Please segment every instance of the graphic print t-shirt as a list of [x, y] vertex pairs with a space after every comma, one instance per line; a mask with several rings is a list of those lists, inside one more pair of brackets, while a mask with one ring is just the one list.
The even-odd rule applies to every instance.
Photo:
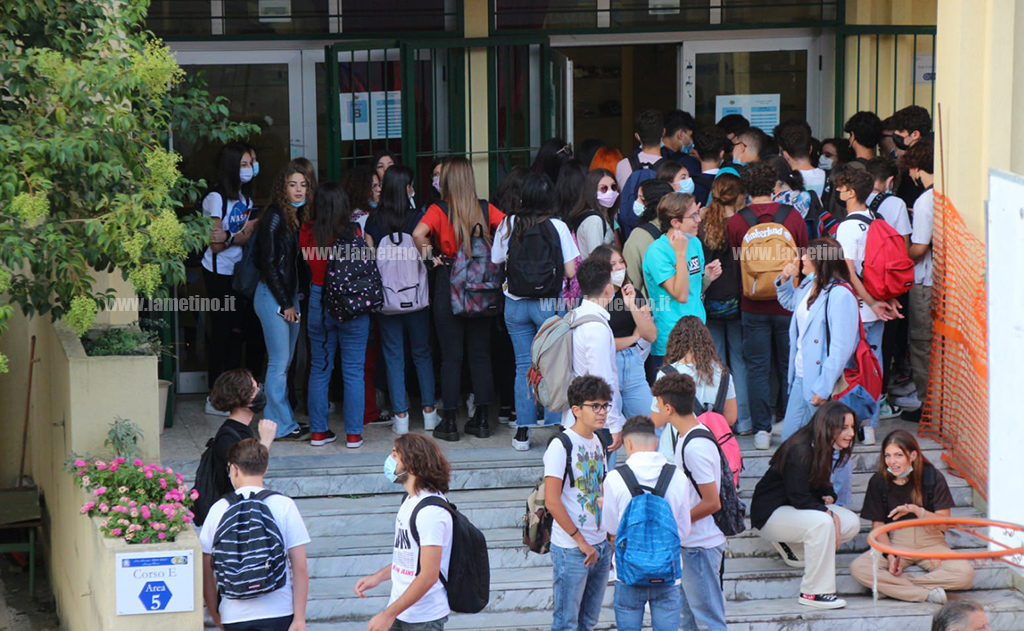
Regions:
[[[595, 545], [607, 539], [607, 532], [601, 518], [601, 510], [598, 504], [606, 471], [606, 463], [603, 445], [595, 434], [589, 439], [585, 439], [570, 428], [564, 431], [572, 443], [571, 464], [573, 476], [573, 484], [563, 481], [561, 500], [570, 518], [589, 544]], [[565, 479], [566, 452], [561, 440], [552, 440], [543, 456], [544, 476]], [[576, 542], [555, 522], [552, 529], [551, 543], [562, 548], [577, 548]]]
[[[250, 201], [243, 196], [239, 199], [227, 200], [226, 206], [220, 193], [212, 192], [203, 199], [202, 206], [204, 216], [221, 219], [223, 229], [230, 233], [236, 233], [242, 229], [249, 217], [252, 205]], [[217, 254], [217, 266], [216, 273], [222, 275], [233, 275], [235, 264], [241, 259], [242, 249], [241, 245], [232, 245]], [[213, 251], [208, 247], [205, 252], [202, 262], [203, 267], [207, 270], [213, 272]]]
[[[421, 546], [442, 546], [441, 575], [448, 576], [453, 534], [452, 515], [446, 509], [436, 506], [426, 506], [419, 511], [416, 518], [416, 525], [420, 543], [416, 542], [412, 534], [410, 521], [413, 510], [421, 500], [429, 496], [445, 497], [440, 494], [422, 490], [414, 496], [408, 497], [403, 501], [396, 518], [395, 529], [395, 539], [391, 572], [391, 591], [389, 605], [402, 596], [415, 579]], [[420, 600], [399, 615], [398, 619], [407, 623], [421, 623], [441, 619], [450, 613], [446, 590], [439, 579]]]

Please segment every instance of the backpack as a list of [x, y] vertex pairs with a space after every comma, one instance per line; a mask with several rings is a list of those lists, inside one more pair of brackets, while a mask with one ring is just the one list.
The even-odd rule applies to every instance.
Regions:
[[212, 549], [212, 565], [219, 595], [224, 598], [243, 600], [250, 599], [278, 590], [285, 586], [288, 571], [287, 562], [287, 552], [281, 532], [265, 500], [277, 492], [265, 489], [247, 498], [236, 492], [224, 497], [230, 503], [215, 532]]
[[814, 239], [819, 237], [819, 227], [820, 219], [824, 212], [822, 203], [817, 193], [813, 190], [807, 189], [811, 199], [808, 211], [805, 217], [805, 223], [807, 228], [809, 240]]
[[564, 316], [555, 315], [547, 319], [538, 331], [531, 345], [531, 366], [527, 375], [528, 385], [534, 392], [537, 402], [552, 412], [561, 412], [569, 408], [567, 393], [569, 384], [573, 378], [573, 349], [572, 330], [581, 325], [590, 322], [599, 322], [609, 327], [608, 321], [597, 315], [578, 316], [574, 309]]
[[716, 438], [712, 432], [705, 427], [699, 427], [687, 434], [681, 449], [681, 459], [684, 472], [701, 498], [700, 489], [686, 465], [684, 456], [686, 447], [690, 441], [696, 438], [704, 438], [714, 443], [719, 454], [721, 465], [721, 482], [719, 486], [719, 495], [721, 508], [712, 515], [716, 526], [727, 536], [734, 536], [740, 534], [746, 530], [744, 519], [746, 506], [739, 498], [728, 463]]
[[625, 464], [616, 467], [632, 497], [624, 510], [619, 523], [614, 545], [618, 580], [631, 586], [671, 585], [681, 578], [680, 540], [676, 520], [665, 495], [676, 470], [674, 464], [669, 463], [664, 465], [654, 488], [642, 487], [638, 482], [632, 470]]
[[261, 278], [258, 262], [258, 242], [257, 235], [253, 234], [242, 246], [242, 252], [240, 260], [235, 264], [232, 280], [232, 289], [236, 292], [252, 299]]
[[624, 243], [633, 229], [637, 227], [639, 218], [633, 210], [633, 204], [637, 198], [640, 185], [647, 180], [654, 179], [657, 166], [660, 161], [653, 163], [640, 162], [638, 155], [634, 154], [628, 158], [632, 171], [625, 183], [621, 192], [618, 221], [622, 234], [620, 240]]
[[[934, 512], [934, 497], [936, 482], [936, 471], [933, 465], [927, 463], [922, 470], [922, 482], [923, 508], [928, 511]], [[881, 506], [888, 508], [888, 484], [883, 484], [881, 492]]]
[[[567, 310], [576, 308], [580, 303], [582, 298], [577, 279], [573, 276], [564, 280], [562, 292], [562, 308]], [[582, 222], [591, 216], [596, 216], [601, 217], [607, 229], [607, 223], [603, 214], [598, 211], [592, 210], [588, 210], [570, 228], [570, 233], [574, 243], [579, 251], [577, 231]], [[578, 265], [583, 261], [583, 256], [578, 256], [573, 260], [578, 269]]]
[[564, 267], [559, 236], [557, 230], [550, 220], [544, 219], [523, 232], [514, 246], [510, 243], [506, 265], [507, 288], [510, 293], [523, 298], [549, 298], [557, 295], [561, 289], [564, 276]]
[[909, 257], [903, 236], [897, 233], [893, 227], [872, 209], [870, 219], [857, 214], [846, 218], [850, 221], [859, 221], [867, 225], [867, 235], [865, 243], [865, 257], [863, 262], [862, 279], [865, 288], [871, 296], [879, 300], [887, 300], [898, 297], [906, 293], [913, 287], [915, 279], [914, 263]]
[[[525, 515], [522, 519], [523, 529], [523, 543], [529, 550], [538, 554], [547, 554], [550, 549], [551, 534], [554, 520], [546, 506], [545, 491], [545, 476], [542, 476], [527, 498]], [[575, 485], [575, 478], [572, 471], [572, 446], [571, 439], [562, 431], [554, 436], [549, 440], [548, 445], [557, 440], [562, 443], [566, 453], [566, 465], [562, 480], [563, 488], [567, 481], [570, 485]], [[605, 448], [607, 458], [607, 449], [610, 445], [609, 438], [601, 434], [595, 433]]]
[[[723, 414], [724, 407], [731, 376], [724, 371], [713, 406], [706, 406], [694, 398], [694, 414], [699, 422], [712, 431], [720, 448], [728, 463], [735, 485], [739, 488], [739, 476], [743, 467], [741, 451], [738, 441]], [[669, 426], [673, 453], [680, 438], [674, 427]], [[679, 373], [672, 364], [666, 364], [660, 368], [665, 375]]]
[[[490, 577], [487, 543], [484, 534], [475, 526], [452, 504], [441, 497], [427, 496], [420, 501], [413, 510], [410, 517], [410, 529], [413, 538], [419, 547], [419, 536], [416, 524], [417, 513], [425, 506], [437, 506], [445, 509], [451, 514], [453, 522], [452, 543], [448, 576], [440, 574], [439, 579], [446, 590], [449, 607], [455, 613], [478, 613], [486, 607], [489, 601], [489, 591]], [[420, 570], [417, 559], [417, 576]]]
[[[483, 236], [483, 232], [489, 224], [489, 208], [486, 200], [478, 200], [482, 209], [484, 220], [482, 224], [474, 224], [471, 235], [471, 254], [467, 256], [461, 243], [450, 272], [450, 299], [453, 314], [468, 317], [479, 317], [496, 315], [499, 311], [502, 294], [502, 266], [491, 262], [490, 248]], [[436, 202], [448, 216], [449, 210], [446, 202]]]
[[353, 235], [337, 239], [332, 247], [330, 256], [325, 273], [321, 298], [326, 313], [339, 322], [348, 321], [366, 313], [379, 310], [384, 301], [382, 282], [372, 250], [361, 237]]
[[[858, 421], [872, 417], [877, 407], [883, 389], [882, 372], [877, 357], [866, 339], [863, 323], [859, 321], [859, 341], [852, 358], [852, 365], [845, 368], [842, 375], [836, 385], [831, 398], [843, 402], [853, 410]], [[830, 352], [831, 333], [827, 312], [831, 289], [826, 296], [826, 348]], [[844, 287], [857, 297], [851, 286], [844, 283], [840, 283], [832, 287]]]
[[886, 199], [893, 197], [893, 193], [886, 191], [881, 191], [883, 192], [877, 193], [868, 207], [873, 214], [878, 214], [880, 208]]
[[391, 315], [418, 311], [429, 306], [429, 291], [426, 268], [421, 258], [411, 235], [403, 232], [394, 232], [384, 237], [377, 246], [376, 255], [376, 263], [381, 281], [383, 295], [382, 314]]
[[637, 227], [648, 233], [652, 238], [656, 240], [662, 236], [660, 229], [651, 222], [646, 222]]
[[757, 215], [748, 208], [743, 208], [739, 213], [749, 226], [740, 246], [740, 269], [744, 296], [751, 300], [764, 301], [777, 300], [775, 281], [785, 266], [799, 255], [795, 240], [784, 222], [793, 208], [782, 204], [770, 222], [760, 223]]
[[196, 471], [193, 489], [199, 493], [192, 506], [193, 520], [197, 526], [202, 526], [212, 505], [221, 498], [222, 494], [217, 491], [214, 467], [214, 446], [222, 431], [231, 434], [239, 441], [253, 437], [251, 432], [244, 436], [239, 434], [230, 426], [222, 425], [215, 436], [208, 440]]

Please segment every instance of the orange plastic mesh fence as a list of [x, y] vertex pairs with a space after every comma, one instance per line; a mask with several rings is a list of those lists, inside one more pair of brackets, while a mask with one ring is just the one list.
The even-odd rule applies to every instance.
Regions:
[[938, 440], [947, 450], [943, 457], [953, 470], [964, 477], [977, 492], [987, 498], [988, 455], [987, 306], [984, 272], [986, 265], [985, 243], [973, 235], [950, 200], [936, 191], [933, 240], [934, 283], [932, 291], [932, 308], [934, 325], [928, 393], [924, 405], [920, 433]]

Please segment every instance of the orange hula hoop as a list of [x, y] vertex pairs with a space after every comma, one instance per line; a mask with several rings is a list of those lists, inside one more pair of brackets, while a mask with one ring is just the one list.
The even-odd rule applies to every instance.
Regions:
[[[910, 559], [926, 559], [945, 560], [994, 559], [1024, 569], [1024, 565], [1012, 561], [1005, 557], [1024, 555], [1024, 546], [1013, 548], [1005, 544], [979, 532], [971, 527], [995, 527], [1024, 534], [1024, 526], [1016, 524], [979, 518], [935, 518], [903, 520], [886, 524], [871, 531], [867, 539], [870, 547], [879, 552]], [[1002, 547], [1002, 550], [990, 550], [965, 552], [946, 552], [907, 550], [901, 550], [880, 542], [877, 536], [899, 529], [925, 526], [948, 526], [953, 530], [958, 530], [977, 537], [991, 544]]]

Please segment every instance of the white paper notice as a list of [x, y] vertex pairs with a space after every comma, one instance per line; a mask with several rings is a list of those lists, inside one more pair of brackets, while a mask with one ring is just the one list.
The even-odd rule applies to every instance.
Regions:
[[400, 138], [402, 129], [401, 106], [401, 91], [379, 91], [375, 92], [345, 93], [340, 94], [341, 112], [341, 135], [343, 141], [392, 138]]
[[780, 123], [780, 94], [761, 94], [759, 95], [717, 95], [716, 100], [716, 121], [727, 115], [734, 114], [739, 114], [743, 116], [750, 122], [751, 126], [758, 127], [770, 136], [774, 127]]
[[115, 574], [117, 615], [126, 615], [194, 611], [194, 584], [196, 568], [191, 550], [122, 553], [116, 554], [116, 569]]

